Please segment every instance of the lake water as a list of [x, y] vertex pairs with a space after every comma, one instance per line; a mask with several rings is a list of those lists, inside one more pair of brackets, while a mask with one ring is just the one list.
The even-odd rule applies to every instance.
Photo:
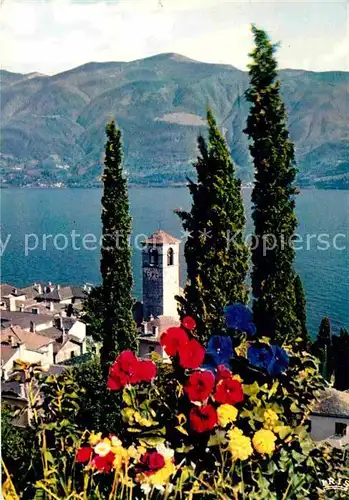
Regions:
[[[2, 189], [1, 193], [1, 238], [3, 250], [2, 266], [2, 282], [21, 287], [40, 280], [70, 284], [98, 283], [100, 279], [99, 268], [99, 247], [93, 243], [91, 234], [100, 237], [100, 205], [101, 189], [46, 190], [24, 189]], [[297, 197], [298, 232], [303, 239], [296, 244], [304, 249], [297, 250], [296, 267], [303, 281], [306, 290], [309, 328], [313, 334], [317, 331], [321, 318], [327, 314], [330, 318], [335, 332], [342, 326], [349, 327], [349, 239], [348, 235], [349, 217], [349, 191], [304, 190]], [[172, 210], [179, 207], [187, 208], [191, 205], [187, 188], [131, 188], [130, 195], [134, 232], [132, 242], [140, 234], [149, 234], [160, 227], [181, 239], [181, 223]], [[141, 251], [134, 249], [133, 264], [135, 283], [135, 295], [141, 297]], [[243, 190], [247, 213], [250, 207], [250, 190]], [[185, 279], [185, 267], [182, 257], [182, 285]], [[251, 221], [248, 214], [247, 232], [252, 231]], [[88, 235], [85, 240], [85, 249], [82, 245], [82, 237]]]

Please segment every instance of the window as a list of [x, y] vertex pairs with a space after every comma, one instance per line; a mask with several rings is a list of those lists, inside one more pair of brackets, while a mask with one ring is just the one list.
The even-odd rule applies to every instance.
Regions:
[[169, 249], [167, 253], [167, 264], [168, 266], [172, 266], [174, 263], [174, 253], [172, 248], [169, 248]]
[[152, 248], [150, 248], [149, 253], [149, 261], [150, 265], [157, 265], [158, 263], [158, 251], [156, 249]]
[[340, 436], [342, 437], [346, 435], [346, 432], [347, 424], [339, 422], [335, 422], [335, 435]]
[[75, 357], [75, 352], [73, 351], [70, 352], [70, 357], [71, 359]]
[[148, 350], [148, 354], [151, 355], [154, 351], [155, 353], [155, 346], [149, 346]]

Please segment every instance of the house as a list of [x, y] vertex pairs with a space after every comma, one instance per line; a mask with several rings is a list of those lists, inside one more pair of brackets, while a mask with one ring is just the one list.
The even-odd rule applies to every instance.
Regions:
[[26, 362], [33, 363], [40, 363], [44, 370], [54, 363], [53, 348], [54, 341], [49, 338], [33, 332], [24, 330], [19, 325], [13, 326], [0, 330], [1, 350], [1, 362], [2, 378], [7, 380], [13, 368], [14, 362], [19, 359]]
[[320, 400], [314, 407], [310, 417], [311, 425], [311, 435], [314, 441], [325, 441], [329, 443], [334, 447], [341, 448], [344, 446], [349, 446], [349, 391], [340, 391], [330, 388], [322, 392]]
[[160, 343], [160, 338], [161, 334], [171, 327], [180, 325], [179, 319], [174, 317], [159, 316], [158, 318], [152, 318], [148, 321], [144, 321], [141, 326], [141, 331], [138, 337], [139, 345], [139, 356], [142, 358], [149, 358], [154, 351], [162, 357], [164, 362], [169, 362], [169, 358], [164, 350], [163, 346]]
[[[179, 279], [179, 247], [180, 241], [163, 230], [157, 230], [143, 241], [142, 258], [143, 302], [141, 308], [139, 302], [137, 311], [139, 335], [139, 355], [143, 358], [149, 357], [153, 351], [157, 353], [166, 361], [170, 361], [160, 343], [160, 335], [171, 326], [179, 326], [180, 322], [177, 310], [178, 305], [175, 297], [181, 294]], [[143, 322], [138, 320], [142, 310]]]
[[55, 324], [51, 327], [41, 331], [40, 334], [50, 339], [54, 342], [53, 347], [53, 355], [54, 363], [62, 363], [76, 357], [81, 356], [87, 352], [86, 325], [81, 321], [71, 318], [61, 316], [55, 320]]

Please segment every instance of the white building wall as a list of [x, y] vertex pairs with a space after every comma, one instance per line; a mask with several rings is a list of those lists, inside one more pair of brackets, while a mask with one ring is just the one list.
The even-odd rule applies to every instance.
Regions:
[[[326, 416], [311, 415], [310, 419], [311, 421], [311, 436], [314, 441], [321, 441], [326, 440], [330, 442], [334, 447], [340, 447], [344, 445], [349, 444], [349, 418], [332, 417]], [[346, 431], [346, 435], [342, 437], [335, 436], [335, 423], [343, 423], [347, 425]]]
[[55, 363], [58, 364], [64, 361], [66, 361], [72, 358], [72, 353], [74, 353], [73, 357], [77, 357], [81, 355], [81, 346], [73, 342], [69, 341], [68, 341], [56, 355], [55, 359]]
[[69, 331], [69, 335], [72, 335], [79, 339], [82, 342], [86, 337], [86, 324], [80, 321], [76, 321]]

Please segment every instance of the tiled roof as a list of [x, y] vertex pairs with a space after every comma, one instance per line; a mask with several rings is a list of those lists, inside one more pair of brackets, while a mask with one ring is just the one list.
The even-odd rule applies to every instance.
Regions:
[[314, 406], [312, 413], [315, 415], [331, 416], [336, 417], [349, 418], [349, 391], [339, 391], [335, 389], [331, 388], [326, 390], [322, 392], [319, 402]]
[[36, 314], [25, 312], [21, 312], [1, 311], [1, 325], [6, 328], [10, 326], [11, 324], [20, 326], [22, 328], [29, 328], [31, 321], [37, 325], [43, 324], [52, 321], [52, 316], [44, 314]]
[[171, 244], [175, 244], [180, 243], [180, 240], [172, 236], [168, 233], [162, 230], [158, 230], [151, 235], [143, 241], [144, 246], [145, 245], [156, 245]]
[[158, 334], [160, 335], [169, 328], [172, 327], [176, 327], [180, 326], [180, 322], [179, 319], [171, 316], [164, 316], [162, 315], [150, 321], [146, 322], [147, 327], [148, 335], [151, 335], [153, 327], [158, 327]]
[[0, 335], [1, 343], [6, 343], [11, 344], [11, 337], [15, 337], [19, 343], [24, 344], [27, 349], [35, 351], [39, 349], [52, 343], [53, 340], [37, 333], [29, 332], [24, 330], [18, 326], [11, 326], [11, 327], [1, 330]]
[[1, 364], [3, 364], [7, 363], [17, 351], [18, 349], [15, 347], [11, 347], [11, 345], [1, 345], [1, 353], [0, 351], [1, 359]]

